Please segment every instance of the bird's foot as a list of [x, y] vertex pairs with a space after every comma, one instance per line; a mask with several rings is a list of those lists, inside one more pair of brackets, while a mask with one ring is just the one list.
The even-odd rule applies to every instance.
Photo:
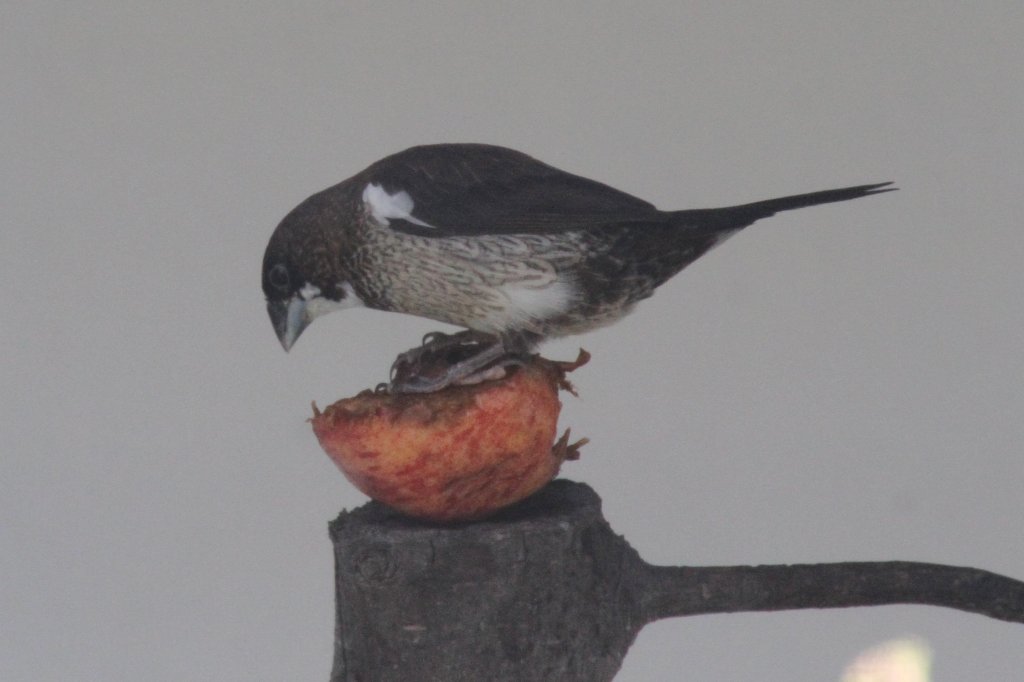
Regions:
[[432, 356], [438, 356], [452, 352], [458, 352], [461, 347], [470, 346], [492, 342], [496, 337], [469, 330], [453, 334], [447, 334], [440, 332], [430, 332], [422, 338], [421, 345], [410, 349], [398, 355], [391, 368], [392, 377], [402, 366], [413, 367]]
[[387, 391], [395, 393], [425, 393], [438, 391], [452, 385], [466, 385], [503, 378], [507, 373], [506, 368], [524, 364], [529, 357], [526, 353], [509, 352], [499, 337], [469, 330], [452, 335], [432, 333], [424, 337], [422, 345], [400, 354], [392, 365]]

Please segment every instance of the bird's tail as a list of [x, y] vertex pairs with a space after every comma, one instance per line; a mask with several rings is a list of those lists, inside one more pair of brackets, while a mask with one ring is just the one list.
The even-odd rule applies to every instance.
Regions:
[[896, 190], [896, 188], [890, 186], [893, 182], [884, 182], [837, 189], [827, 190], [760, 201], [735, 207], [736, 211], [756, 215], [757, 219], [770, 216], [778, 212], [806, 207], [821, 204], [844, 201]]
[[890, 181], [815, 192], [776, 198], [726, 208], [685, 211], [678, 212], [687, 223], [709, 225], [716, 231], [738, 229], [749, 225], [756, 221], [773, 215], [779, 212], [828, 203], [844, 201], [896, 190]]

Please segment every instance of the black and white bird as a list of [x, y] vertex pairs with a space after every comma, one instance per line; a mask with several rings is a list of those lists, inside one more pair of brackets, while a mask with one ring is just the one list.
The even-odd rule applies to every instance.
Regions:
[[781, 211], [862, 197], [890, 190], [889, 183], [870, 184], [766, 200], [725, 208], [661, 211], [648, 202], [598, 182], [564, 172], [511, 149], [481, 144], [443, 144], [415, 147], [380, 160], [349, 179], [307, 198], [281, 221], [270, 240], [263, 261], [262, 285], [273, 326], [286, 351], [313, 320], [328, 312], [356, 306], [412, 314], [467, 328], [461, 336], [430, 335], [423, 348], [454, 346], [466, 348], [440, 375], [428, 376], [415, 372], [416, 349], [399, 357], [395, 367], [406, 371], [391, 387], [399, 391], [434, 391], [453, 383], [473, 382], [496, 365], [514, 362], [544, 338], [581, 333], [618, 320], [669, 278], [747, 225]]

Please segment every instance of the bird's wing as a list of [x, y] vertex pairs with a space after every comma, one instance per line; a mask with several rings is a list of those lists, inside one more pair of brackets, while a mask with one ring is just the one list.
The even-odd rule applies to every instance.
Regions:
[[545, 233], [592, 228], [615, 223], [661, 221], [664, 215], [649, 203], [601, 183], [559, 170], [512, 149], [480, 144], [444, 144], [415, 147], [377, 162], [354, 178], [368, 214], [395, 230], [426, 236]]

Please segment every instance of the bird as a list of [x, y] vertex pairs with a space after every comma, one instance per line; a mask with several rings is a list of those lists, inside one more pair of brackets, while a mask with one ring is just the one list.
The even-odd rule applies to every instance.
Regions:
[[486, 143], [448, 143], [416, 146], [385, 157], [346, 180], [308, 197], [283, 218], [272, 234], [263, 258], [262, 283], [268, 314], [281, 345], [287, 352], [313, 320], [327, 313], [359, 306], [419, 316], [464, 328], [459, 334], [427, 334], [420, 346], [398, 356], [391, 369], [390, 391], [415, 393], [438, 391], [452, 384], [471, 383], [495, 376], [494, 370], [519, 363], [545, 339], [582, 333], [616, 322], [686, 266], [754, 222], [783, 211], [858, 198], [894, 190], [891, 182], [865, 184], [709, 209], [660, 210], [648, 202], [600, 182], [557, 169], [519, 151]]

